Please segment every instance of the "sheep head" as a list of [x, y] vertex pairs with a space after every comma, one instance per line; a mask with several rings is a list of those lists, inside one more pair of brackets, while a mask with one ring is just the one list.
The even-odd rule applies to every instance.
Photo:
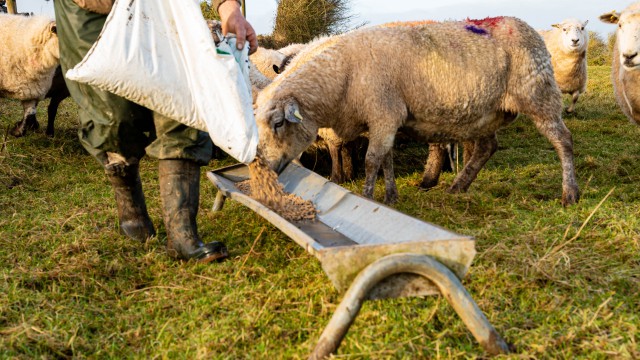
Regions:
[[289, 97], [282, 99], [272, 99], [261, 105], [259, 103], [256, 113], [256, 120], [259, 131], [259, 142], [256, 155], [265, 162], [269, 168], [279, 173], [283, 171], [286, 166], [312, 144], [317, 135], [318, 128], [314, 121], [303, 116], [304, 112], [294, 97]]
[[566, 19], [561, 23], [552, 25], [552, 27], [556, 28], [560, 31], [563, 48], [564, 48], [566, 52], [573, 52], [580, 53], [586, 50], [588, 43], [588, 31], [584, 30], [589, 20], [583, 22], [577, 19]]
[[631, 5], [621, 13], [614, 11], [601, 15], [600, 20], [606, 23], [619, 25], [616, 32], [616, 45], [619, 56], [618, 60], [625, 70], [630, 71], [640, 69], [640, 56], [638, 56], [640, 49], [640, 4], [635, 4]]

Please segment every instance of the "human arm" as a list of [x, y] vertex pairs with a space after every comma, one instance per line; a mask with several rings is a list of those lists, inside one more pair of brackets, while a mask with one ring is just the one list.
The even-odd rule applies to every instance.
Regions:
[[250, 53], [256, 52], [257, 46], [257, 36], [252, 26], [244, 17], [241, 11], [240, 2], [235, 0], [215, 0], [213, 5], [217, 6], [217, 10], [221, 18], [223, 35], [230, 32], [236, 34], [237, 42], [237, 48], [242, 49], [246, 41], [249, 41]]

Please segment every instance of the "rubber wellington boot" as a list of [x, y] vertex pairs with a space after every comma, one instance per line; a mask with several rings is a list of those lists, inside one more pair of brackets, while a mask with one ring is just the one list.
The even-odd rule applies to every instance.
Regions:
[[124, 166], [106, 166], [106, 172], [114, 190], [117, 207], [121, 232], [130, 238], [144, 243], [148, 238], [155, 236], [155, 231], [151, 220], [148, 214], [143, 193], [138, 164], [131, 164]]
[[199, 205], [200, 167], [197, 163], [189, 160], [159, 160], [159, 171], [160, 191], [163, 209], [163, 217], [167, 234], [167, 249], [170, 256], [184, 260], [194, 260], [200, 262], [209, 262], [226, 258], [228, 254], [226, 246], [221, 242], [203, 243], [198, 234], [197, 229], [196, 218]]

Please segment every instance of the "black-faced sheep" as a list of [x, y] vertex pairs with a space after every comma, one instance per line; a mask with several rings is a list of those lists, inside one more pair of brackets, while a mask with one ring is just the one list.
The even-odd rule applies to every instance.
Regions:
[[[572, 137], [561, 118], [562, 108], [561, 94], [554, 79], [549, 54], [540, 35], [520, 19], [505, 17], [458, 22], [447, 22], [413, 27], [373, 28], [361, 29], [336, 37], [304, 50], [287, 69], [258, 95], [256, 117], [260, 133], [258, 154], [270, 168], [279, 172], [315, 140], [319, 128], [330, 127], [344, 140], [352, 139], [366, 130], [369, 134], [369, 146], [366, 154], [364, 196], [371, 198], [378, 171], [382, 164], [386, 186], [385, 202], [394, 203], [398, 196], [393, 170], [392, 146], [399, 127], [409, 129], [430, 142], [475, 141], [476, 148], [470, 161], [458, 175], [453, 186], [466, 188], [496, 148], [495, 132], [512, 119], [507, 114], [523, 113], [530, 115], [538, 129], [553, 144], [561, 161], [563, 174], [562, 205], [578, 202], [579, 193], [574, 170]], [[303, 57], [315, 57], [314, 61], [297, 62]]]
[[0, 55], [0, 97], [21, 100], [24, 110], [23, 119], [17, 123], [11, 133], [15, 136], [23, 136], [28, 129], [38, 127], [36, 116], [36, 108], [38, 101], [44, 99], [47, 93], [51, 88], [53, 78], [59, 62], [59, 53], [55, 22], [45, 17], [37, 16], [28, 17], [4, 14], [0, 16], [0, 29], [5, 36], [0, 36], [3, 40], [3, 49]]
[[556, 81], [562, 93], [571, 94], [572, 98], [571, 103], [567, 109], [567, 113], [572, 113], [580, 95], [586, 90], [587, 78], [587, 59], [588, 33], [585, 29], [588, 21], [583, 22], [577, 19], [571, 18], [562, 21], [561, 23], [552, 25], [553, 29], [540, 32], [551, 55], [551, 59]]
[[638, 56], [640, 49], [640, 1], [630, 5], [620, 13], [615, 11], [601, 15], [600, 20], [604, 22], [618, 25], [616, 32], [616, 41], [613, 48], [612, 71], [612, 79], [616, 101], [623, 112], [630, 121], [640, 126], [640, 56]]

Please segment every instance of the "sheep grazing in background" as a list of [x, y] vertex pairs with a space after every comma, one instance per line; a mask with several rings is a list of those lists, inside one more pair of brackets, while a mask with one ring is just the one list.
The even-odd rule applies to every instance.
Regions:
[[2, 49], [0, 56], [0, 97], [21, 100], [24, 111], [23, 119], [17, 123], [11, 133], [15, 136], [23, 136], [27, 130], [39, 128], [36, 116], [36, 108], [38, 101], [44, 99], [51, 86], [55, 71], [59, 63], [59, 53], [55, 22], [45, 17], [37, 16], [27, 17], [15, 15], [0, 14], [0, 36], [3, 40]]
[[540, 32], [551, 55], [552, 64], [556, 81], [562, 93], [571, 94], [572, 98], [571, 103], [567, 109], [567, 113], [572, 113], [580, 95], [586, 90], [587, 78], [587, 63], [588, 31], [585, 30], [588, 21], [583, 22], [577, 19], [572, 18], [561, 21], [561, 23], [552, 25], [553, 29]]
[[258, 155], [271, 169], [280, 172], [315, 140], [320, 127], [332, 128], [341, 139], [350, 140], [368, 130], [369, 142], [365, 162], [364, 196], [372, 198], [378, 170], [382, 165], [385, 181], [385, 203], [394, 203], [398, 197], [393, 170], [392, 149], [396, 133], [401, 127], [430, 142], [475, 141], [474, 152], [469, 162], [458, 175], [452, 186], [465, 190], [497, 147], [495, 132], [511, 120], [509, 113], [524, 113], [530, 116], [539, 130], [553, 145], [560, 158], [563, 172], [562, 203], [567, 206], [578, 201], [579, 193], [574, 171], [572, 137], [561, 118], [562, 108], [561, 94], [554, 79], [549, 54], [540, 35], [519, 19], [507, 17], [448, 22], [413, 27], [363, 28], [308, 47], [293, 60], [289, 67], [258, 95], [256, 106], [256, 118], [260, 133]]
[[612, 69], [612, 79], [616, 101], [624, 114], [629, 120], [637, 125], [640, 125], [640, 56], [637, 55], [640, 51], [640, 1], [630, 5], [620, 13], [615, 11], [601, 15], [600, 20], [606, 23], [617, 24], [616, 37], [616, 41], [613, 48]]

